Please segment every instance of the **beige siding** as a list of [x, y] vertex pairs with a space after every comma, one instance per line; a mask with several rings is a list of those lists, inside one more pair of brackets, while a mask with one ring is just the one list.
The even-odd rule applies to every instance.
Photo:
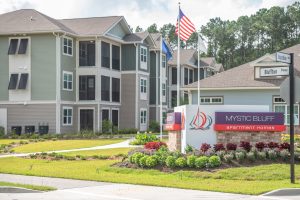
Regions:
[[43, 125], [45, 124], [49, 125], [49, 133], [55, 133], [56, 122], [55, 119], [55, 104], [32, 105], [24, 105], [20, 104], [22, 105], [0, 105], [0, 108], [7, 108], [7, 118], [8, 132], [10, 132], [12, 126], [22, 126], [22, 132], [24, 132], [25, 126], [29, 126], [33, 125], [35, 126], [35, 130], [38, 131], [38, 126], [39, 124]]
[[122, 74], [122, 90], [121, 94], [122, 104], [120, 111], [120, 127], [121, 129], [126, 128], [134, 128], [135, 126], [135, 113], [136, 97], [135, 93], [137, 88], [136, 85], [136, 75], [134, 74]]

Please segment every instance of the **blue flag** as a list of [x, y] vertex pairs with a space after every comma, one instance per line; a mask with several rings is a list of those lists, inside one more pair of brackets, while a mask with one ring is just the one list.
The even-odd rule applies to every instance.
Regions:
[[168, 46], [164, 40], [162, 40], [162, 52], [166, 54], [166, 57], [167, 61], [171, 59], [172, 58], [172, 54]]

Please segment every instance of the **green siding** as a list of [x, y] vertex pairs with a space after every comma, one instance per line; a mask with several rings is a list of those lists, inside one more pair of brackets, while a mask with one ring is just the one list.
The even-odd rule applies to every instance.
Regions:
[[117, 25], [109, 31], [109, 34], [116, 36], [119, 38], [123, 38], [126, 34], [125, 30], [124, 30], [120, 24]]
[[[73, 56], [64, 55], [63, 52], [63, 39], [61, 39], [61, 79], [62, 77], [61, 86], [61, 100], [70, 101], [75, 101], [76, 99], [76, 93], [75, 95], [76, 89], [76, 48], [76, 41], [73, 37]], [[73, 72], [73, 91], [69, 91], [63, 90], [63, 71]]]
[[49, 34], [42, 35], [32, 35], [31, 38], [31, 90], [32, 90], [31, 94], [32, 100], [55, 100], [56, 98], [56, 41], [54, 36]]
[[7, 53], [8, 51], [8, 37], [0, 37], [0, 101], [7, 101], [9, 97], [8, 96], [8, 92], [9, 74], [9, 58]]
[[122, 45], [122, 70], [126, 71], [135, 70], [136, 70], [136, 47], [132, 44], [128, 44], [130, 45]]

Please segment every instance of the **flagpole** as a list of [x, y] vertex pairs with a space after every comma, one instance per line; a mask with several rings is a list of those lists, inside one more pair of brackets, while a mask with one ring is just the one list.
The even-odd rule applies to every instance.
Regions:
[[200, 36], [198, 32], [198, 108], [200, 105], [200, 98], [201, 100], [200, 93], [200, 66], [201, 65], [200, 61], [201, 63], [200, 58]]
[[162, 129], [163, 123], [162, 108], [162, 78], [163, 80], [162, 75], [162, 52], [163, 38], [161, 33], [160, 51], [160, 71], [159, 69], [160, 75], [160, 79], [159, 77], [160, 81], [159, 80], [160, 88], [160, 96], [159, 94], [160, 98], [160, 138], [162, 141]]
[[178, 14], [178, 42], [177, 59], [177, 106], [180, 106], [180, 81], [181, 83], [180, 74], [180, 2], [178, 2], [179, 7]]

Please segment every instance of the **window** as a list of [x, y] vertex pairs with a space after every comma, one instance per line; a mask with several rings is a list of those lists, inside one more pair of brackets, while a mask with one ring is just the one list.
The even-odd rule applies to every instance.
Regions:
[[79, 44], [79, 66], [95, 66], [95, 41], [80, 41]]
[[112, 69], [119, 70], [120, 70], [120, 47], [118, 46], [112, 45]]
[[72, 72], [68, 72], [64, 71], [63, 74], [63, 89], [66, 90], [72, 91], [73, 89], [73, 74]]
[[171, 91], [171, 107], [176, 107], [177, 103], [177, 91]]
[[28, 80], [28, 73], [22, 73], [20, 79], [18, 87], [18, 89], [26, 89]]
[[28, 43], [28, 39], [21, 39], [20, 42], [18, 53], [19, 54], [26, 54]]
[[192, 83], [193, 83], [193, 70], [191, 68], [189, 71], [189, 84]]
[[105, 42], [101, 42], [101, 66], [106, 68], [110, 68], [110, 44]]
[[104, 101], [110, 101], [110, 77], [105, 76], [101, 76], [101, 100]]
[[141, 109], [140, 112], [140, 124], [142, 125], [146, 125], [147, 121], [147, 110], [145, 109]]
[[118, 128], [119, 124], [119, 111], [115, 109], [113, 109], [112, 112], [112, 124], [113, 126]]
[[104, 121], [108, 121], [109, 119], [109, 109], [102, 109], [102, 123]]
[[187, 85], [189, 84], [189, 77], [188, 79], [189, 73], [189, 69], [188, 68], [184, 68], [184, 84]]
[[141, 58], [141, 62], [147, 62], [147, 48], [145, 47], [141, 47], [141, 53], [140, 51]]
[[120, 79], [116, 78], [112, 78], [112, 101], [115, 102], [120, 102]]
[[183, 104], [185, 105], [189, 104], [189, 96], [187, 91], [184, 91], [184, 100]]
[[[282, 98], [278, 97], [273, 97], [274, 111], [275, 112], [280, 112], [284, 114], [284, 119], [285, 125], [289, 125], [290, 123], [290, 106], [286, 104], [286, 103]], [[299, 125], [299, 106], [298, 104], [294, 104], [294, 121], [295, 125]]]
[[172, 69], [172, 84], [177, 84], [177, 70], [174, 66]]
[[223, 104], [223, 97], [201, 97], [200, 99], [201, 103], [206, 104]]
[[166, 56], [164, 55], [162, 55], [162, 67], [165, 68], [166, 68]]
[[140, 98], [144, 100], [147, 100], [147, 79], [143, 78], [140, 78]]
[[73, 112], [73, 108], [71, 107], [63, 107], [63, 125], [72, 125]]
[[16, 54], [17, 49], [18, 45], [18, 41], [20, 40], [17, 39], [11, 39], [10, 41], [9, 50], [8, 48], [8, 53], [9, 55], [13, 55]]
[[63, 40], [63, 54], [66, 55], [72, 56], [73, 54], [73, 40], [72, 38], [64, 37]]
[[79, 76], [79, 100], [95, 100], [95, 76]]
[[8, 88], [10, 90], [15, 90], [17, 86], [19, 74], [11, 74]]
[[165, 98], [166, 94], [166, 84], [164, 82], [162, 85], [162, 94]]

